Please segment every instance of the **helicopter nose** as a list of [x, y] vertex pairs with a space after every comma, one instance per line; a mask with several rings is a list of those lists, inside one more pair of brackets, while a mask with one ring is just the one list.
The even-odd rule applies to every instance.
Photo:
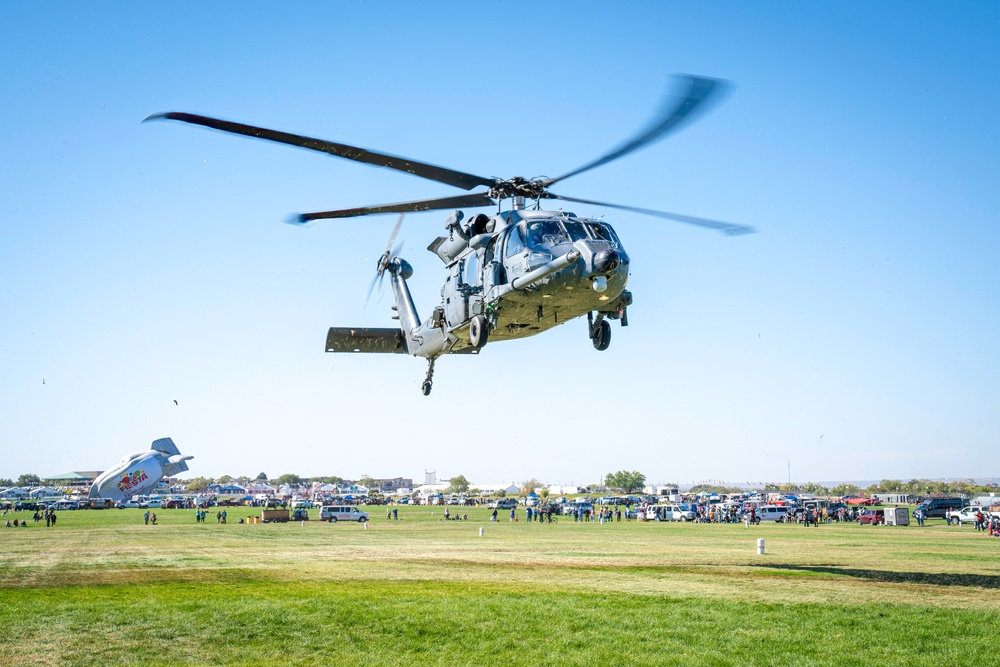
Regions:
[[609, 272], [615, 270], [620, 265], [621, 261], [620, 257], [616, 251], [612, 249], [605, 249], [596, 253], [593, 259], [594, 271], [598, 273]]

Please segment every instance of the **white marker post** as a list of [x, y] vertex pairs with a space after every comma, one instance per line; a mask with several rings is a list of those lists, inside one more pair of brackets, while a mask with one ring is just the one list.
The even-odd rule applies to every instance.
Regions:
[[764, 538], [757, 538], [757, 555], [765, 555], [765, 542]]
[[479, 529], [479, 536], [482, 537], [484, 536], [484, 529], [485, 528], [481, 527]]

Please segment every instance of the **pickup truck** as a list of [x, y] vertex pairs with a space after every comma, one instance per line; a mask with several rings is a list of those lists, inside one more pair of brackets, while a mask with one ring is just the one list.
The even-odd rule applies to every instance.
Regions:
[[996, 517], [1000, 517], [1000, 507], [996, 506], [991, 507], [977, 506], [967, 506], [959, 510], [949, 510], [946, 515], [946, 521], [951, 525], [960, 525], [967, 523], [975, 524], [977, 513], [981, 511], [985, 518]]

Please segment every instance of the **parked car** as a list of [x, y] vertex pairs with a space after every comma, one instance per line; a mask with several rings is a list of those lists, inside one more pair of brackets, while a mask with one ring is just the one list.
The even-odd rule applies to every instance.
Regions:
[[885, 524], [884, 509], [866, 509], [861, 512], [857, 520], [859, 525], [878, 525]]
[[166, 501], [159, 499], [151, 499], [146, 502], [144, 506], [150, 509], [161, 509], [166, 507]]
[[139, 502], [131, 500], [121, 500], [116, 503], [115, 507], [119, 509], [134, 508], [140, 508], [141, 504]]

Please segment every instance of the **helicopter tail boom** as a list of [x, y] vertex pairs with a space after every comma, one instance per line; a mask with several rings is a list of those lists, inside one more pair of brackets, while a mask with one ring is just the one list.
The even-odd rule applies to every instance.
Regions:
[[399, 328], [365, 328], [331, 327], [328, 332], [326, 344], [326, 352], [347, 353], [385, 353], [408, 354], [406, 340]]

